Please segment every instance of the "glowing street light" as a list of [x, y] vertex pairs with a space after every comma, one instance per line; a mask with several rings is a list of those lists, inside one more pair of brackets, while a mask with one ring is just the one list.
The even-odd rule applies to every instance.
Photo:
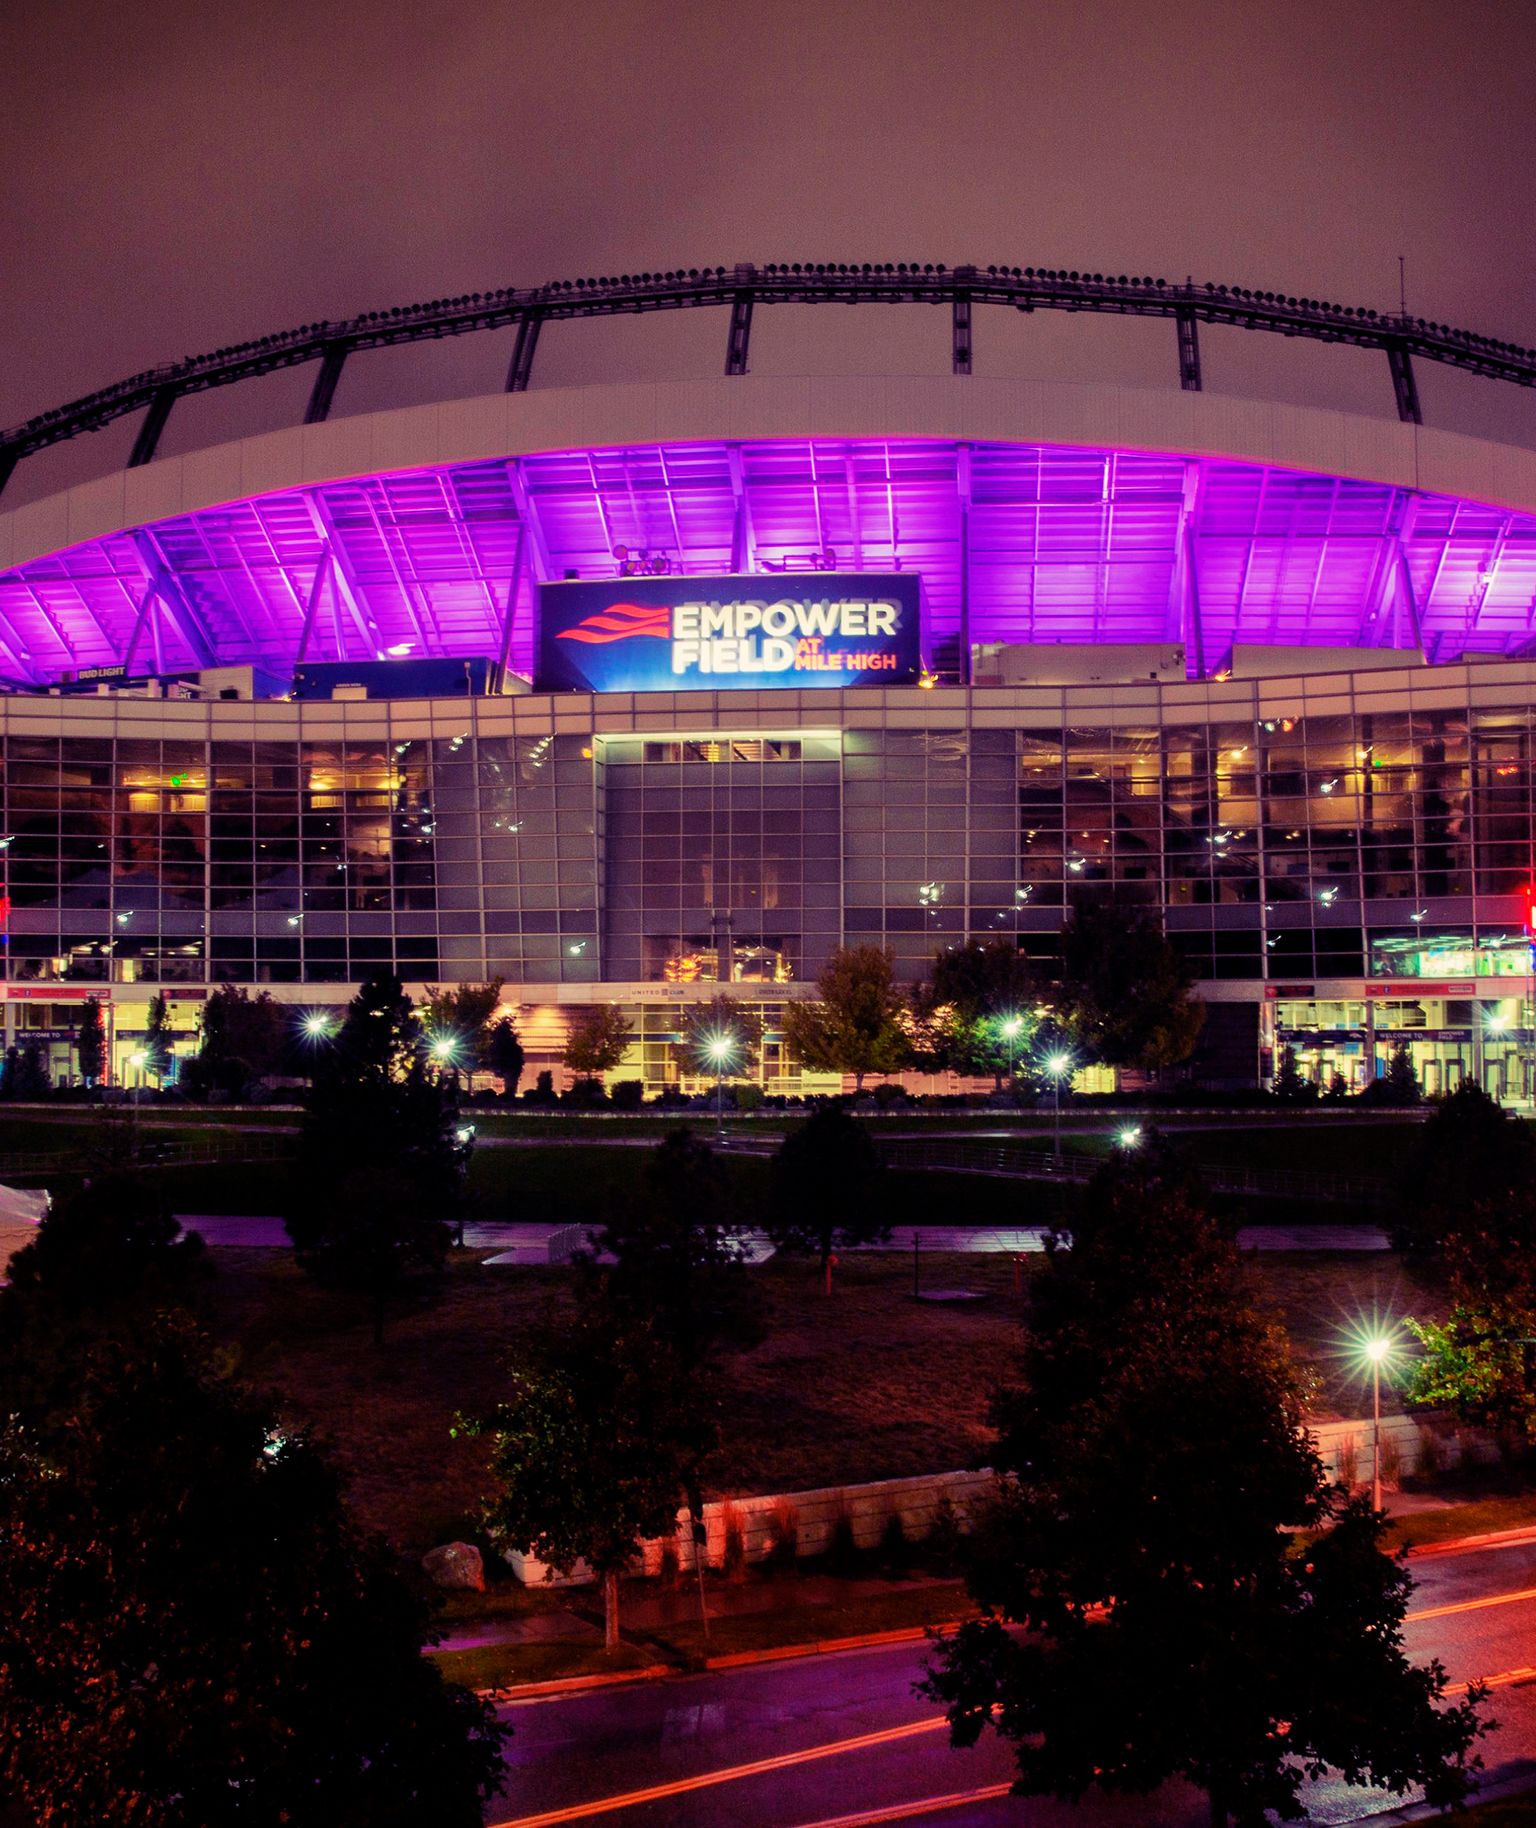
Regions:
[[723, 1145], [725, 1140], [723, 1120], [723, 1078], [725, 1069], [733, 1060], [737, 1051], [737, 1041], [734, 1035], [722, 1029], [704, 1038], [702, 1053], [715, 1069], [717, 1082], [717, 1144]]
[[446, 1064], [452, 1061], [457, 1050], [457, 1039], [451, 1036], [441, 1036], [431, 1041], [430, 1050], [432, 1058], [442, 1064]]
[[1044, 1063], [1046, 1071], [1053, 1081], [1054, 1108], [1054, 1155], [1057, 1162], [1061, 1161], [1061, 1130], [1060, 1125], [1062, 1080], [1071, 1074], [1074, 1064], [1071, 1055], [1063, 1050], [1048, 1055]]
[[333, 1031], [332, 1020], [330, 1013], [315, 1009], [304, 1016], [301, 1025], [303, 1034], [309, 1039], [313, 1041], [329, 1038]]
[[1142, 1140], [1142, 1131], [1140, 1126], [1127, 1126], [1118, 1131], [1116, 1140], [1119, 1146], [1125, 1149], [1133, 1149], [1139, 1146]]
[[1380, 1384], [1382, 1363], [1390, 1356], [1394, 1343], [1389, 1336], [1377, 1334], [1369, 1337], [1363, 1343], [1363, 1354], [1371, 1366], [1373, 1389], [1373, 1508], [1380, 1511], [1382, 1498], [1381, 1481]]
[[1024, 1029], [1024, 1018], [1016, 1013], [1003, 1019], [1000, 1025], [1000, 1031], [1009, 1043], [1010, 1060], [1009, 1077], [1011, 1090], [1016, 1090], [1017, 1048], [1018, 1038]]

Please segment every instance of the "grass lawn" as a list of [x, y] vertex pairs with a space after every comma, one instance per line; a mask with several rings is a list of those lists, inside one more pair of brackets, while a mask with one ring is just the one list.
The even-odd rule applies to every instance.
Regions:
[[[719, 1494], [808, 1489], [957, 1468], [985, 1457], [989, 1393], [1012, 1374], [1025, 1302], [1014, 1293], [1010, 1258], [924, 1252], [920, 1268], [924, 1287], [976, 1288], [983, 1299], [953, 1307], [911, 1301], [912, 1259], [905, 1252], [850, 1256], [839, 1266], [833, 1299], [821, 1296], [816, 1269], [804, 1261], [775, 1259], [751, 1272], [764, 1300], [765, 1338], [731, 1362], [726, 1395], [726, 1451], [712, 1481]], [[483, 1268], [475, 1252], [456, 1253], [439, 1300], [391, 1317], [383, 1349], [372, 1347], [368, 1313], [357, 1298], [316, 1288], [282, 1251], [219, 1250], [208, 1298], [214, 1329], [236, 1347], [241, 1374], [281, 1391], [294, 1417], [333, 1439], [364, 1515], [404, 1549], [415, 1552], [470, 1528], [484, 1478], [484, 1447], [448, 1436], [453, 1414], [496, 1400], [502, 1354], [522, 1329], [561, 1314], [569, 1280], [564, 1268]], [[1258, 1260], [1258, 1275], [1292, 1329], [1298, 1355], [1321, 1373], [1318, 1413], [1359, 1414], [1368, 1391], [1334, 1350], [1340, 1326], [1354, 1311], [1430, 1309], [1389, 1260], [1320, 1253]]]
[[1466, 1828], [1536, 1828], [1536, 1792], [1478, 1806], [1457, 1815], [1454, 1820]]

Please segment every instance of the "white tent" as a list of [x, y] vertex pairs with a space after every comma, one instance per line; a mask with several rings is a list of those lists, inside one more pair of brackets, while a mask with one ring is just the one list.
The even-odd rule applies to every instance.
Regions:
[[35, 1235], [37, 1226], [49, 1208], [49, 1195], [44, 1191], [25, 1190], [0, 1185], [0, 1280], [3, 1280], [12, 1255], [30, 1242]]

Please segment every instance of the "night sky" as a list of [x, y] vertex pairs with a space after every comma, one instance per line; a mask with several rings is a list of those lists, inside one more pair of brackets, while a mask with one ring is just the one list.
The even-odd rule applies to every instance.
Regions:
[[[1395, 309], [1399, 252], [1407, 254], [1411, 310], [1523, 343], [1535, 343], [1536, 4], [1529, 0], [1284, 0], [970, 0], [781, 0], [758, 6], [683, 0], [542, 0], [440, 7], [383, 0], [110, 0], [103, 4], [7, 0], [0, 138], [0, 426], [158, 362], [328, 316], [550, 278], [755, 260], [906, 260], [1060, 266], [1213, 280]], [[948, 315], [910, 306], [878, 311], [764, 309], [754, 327], [754, 372], [946, 372]], [[1177, 384], [1171, 326], [978, 312], [976, 372]], [[534, 385], [613, 377], [718, 375], [726, 336], [722, 315], [691, 313], [616, 324], [546, 328]], [[1229, 331], [1203, 331], [1207, 388], [1393, 411], [1382, 358]], [[501, 386], [511, 333], [353, 359], [336, 400], [337, 413]], [[176, 451], [298, 417], [311, 375], [303, 370], [178, 405], [162, 450]], [[1420, 365], [1428, 421], [1536, 442], [1536, 396]], [[5, 505], [122, 462], [133, 421], [22, 466]]]

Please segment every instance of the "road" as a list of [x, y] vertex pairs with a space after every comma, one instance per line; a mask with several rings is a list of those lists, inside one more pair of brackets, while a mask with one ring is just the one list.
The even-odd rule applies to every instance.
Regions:
[[[1007, 1797], [1010, 1755], [990, 1734], [972, 1751], [952, 1750], [936, 1710], [911, 1694], [926, 1647], [908, 1644], [817, 1659], [802, 1659], [515, 1705], [505, 1712], [515, 1728], [506, 1790], [486, 1818], [507, 1828], [556, 1828], [556, 1824], [608, 1823], [621, 1828], [835, 1828], [889, 1821], [939, 1828], [1204, 1828], [1210, 1818], [1202, 1795], [1172, 1785], [1154, 1797], [1090, 1801], [1079, 1808]], [[1413, 1562], [1417, 1583], [1407, 1635], [1411, 1655], [1442, 1658], [1453, 1682], [1489, 1677], [1497, 1684], [1489, 1706], [1502, 1727], [1485, 1745], [1488, 1784], [1536, 1774], [1536, 1541], [1474, 1551], [1429, 1554]], [[1312, 1820], [1333, 1825], [1395, 1810], [1401, 1800], [1321, 1782], [1306, 1793]]]

